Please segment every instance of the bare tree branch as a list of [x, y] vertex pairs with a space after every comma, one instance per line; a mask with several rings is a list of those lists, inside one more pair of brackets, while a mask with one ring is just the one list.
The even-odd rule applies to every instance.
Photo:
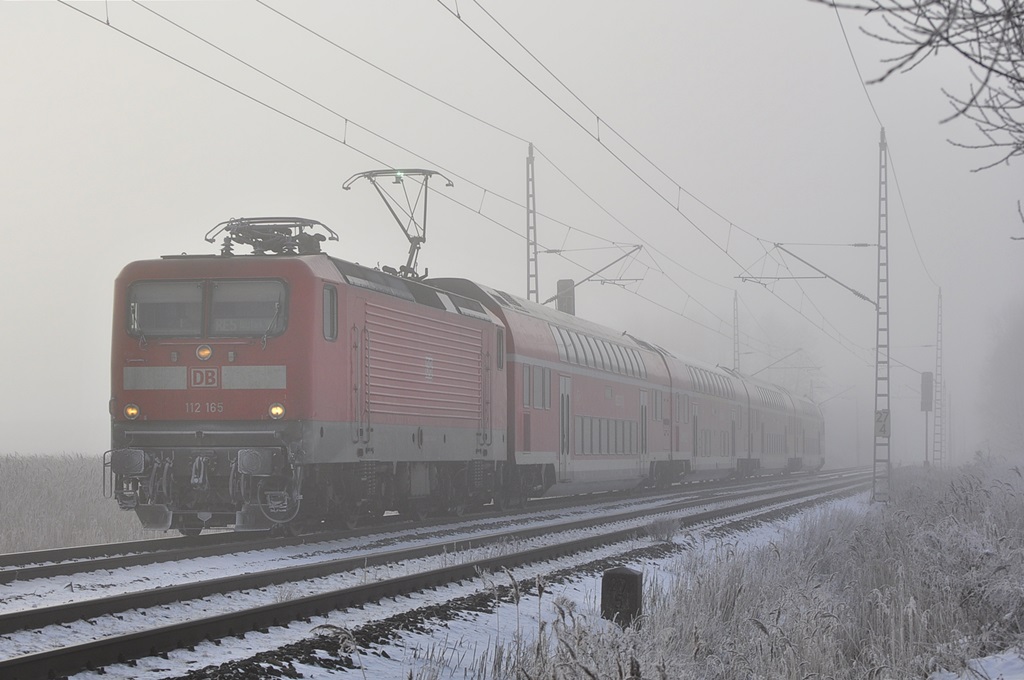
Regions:
[[971, 82], [966, 96], [943, 90], [954, 109], [942, 123], [961, 117], [972, 121], [987, 142], [982, 144], [965, 144], [953, 142], [956, 146], [973, 149], [997, 149], [1002, 154], [999, 159], [985, 164], [976, 170], [988, 169], [1024, 155], [1024, 0], [863, 0], [851, 2], [833, 2], [829, 0], [810, 0], [816, 3], [880, 16], [885, 27], [881, 32], [861, 28], [863, 33], [877, 40], [900, 48], [903, 52], [882, 61], [887, 65], [884, 73], [868, 83], [884, 82], [895, 74], [911, 71], [928, 58], [946, 49], [971, 64]]

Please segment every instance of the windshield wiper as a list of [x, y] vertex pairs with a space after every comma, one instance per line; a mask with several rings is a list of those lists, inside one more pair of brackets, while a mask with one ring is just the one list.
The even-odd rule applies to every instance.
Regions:
[[266, 348], [268, 336], [275, 326], [280, 315], [281, 309], [281, 302], [279, 301], [275, 303], [275, 313], [268, 327], [262, 336], [261, 341], [262, 350]]

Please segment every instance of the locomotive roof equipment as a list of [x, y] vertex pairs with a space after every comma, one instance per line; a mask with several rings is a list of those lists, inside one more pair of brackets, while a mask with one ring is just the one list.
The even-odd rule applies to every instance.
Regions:
[[[207, 232], [204, 240], [213, 244], [218, 235], [225, 233], [224, 239], [222, 243], [221, 254], [227, 256], [233, 255], [233, 244], [250, 245], [253, 249], [253, 254], [263, 255], [268, 253], [308, 255], [322, 253], [320, 243], [326, 240], [339, 241], [337, 233], [317, 220], [291, 217], [261, 217], [257, 218], [233, 218], [218, 224]], [[306, 233], [306, 229], [311, 230], [318, 229], [326, 231], [329, 235]]]
[[[437, 171], [421, 169], [380, 169], [355, 174], [343, 183], [342, 188], [348, 191], [356, 180], [364, 178], [371, 182], [410, 243], [410, 247], [406, 264], [399, 267], [397, 271], [389, 267], [383, 270], [406, 278], [421, 279], [427, 276], [427, 271], [422, 275], [417, 274], [416, 267], [420, 247], [426, 241], [428, 184], [431, 176], [438, 175], [446, 181], [446, 187], [453, 187], [453, 182]], [[392, 184], [401, 185], [405, 201], [404, 208], [397, 199], [385, 190], [377, 180], [381, 177], [392, 177]], [[406, 177], [422, 177], [419, 189], [414, 199], [407, 190], [404, 181]], [[422, 199], [421, 219], [417, 222], [416, 213]], [[396, 208], [404, 214], [404, 218], [397, 213]]]

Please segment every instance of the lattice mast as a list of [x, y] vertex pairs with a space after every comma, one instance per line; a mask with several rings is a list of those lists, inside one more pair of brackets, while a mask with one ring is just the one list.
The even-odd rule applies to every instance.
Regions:
[[875, 418], [872, 501], [887, 502], [890, 498], [891, 451], [890, 384], [889, 268], [887, 167], [887, 144], [884, 127], [880, 131], [879, 154], [878, 244], [876, 338], [875, 389]]
[[943, 346], [942, 339], [943, 333], [942, 296], [940, 287], [938, 295], [937, 328], [934, 408], [932, 457], [934, 465], [943, 466], [945, 455], [945, 419], [944, 404], [945, 389], [943, 377]]
[[740, 355], [739, 348], [739, 329], [738, 306], [738, 292], [734, 290], [733, 318], [734, 322], [733, 327], [733, 369], [738, 372], [740, 367], [739, 360]]
[[533, 145], [531, 142], [528, 149], [527, 164], [527, 191], [526, 206], [527, 228], [527, 299], [539, 303], [537, 240], [534, 161]]

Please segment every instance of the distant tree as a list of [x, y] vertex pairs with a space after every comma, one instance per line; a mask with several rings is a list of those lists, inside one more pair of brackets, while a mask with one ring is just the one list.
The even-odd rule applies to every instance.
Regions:
[[900, 53], [883, 61], [888, 64], [886, 71], [872, 82], [882, 82], [894, 74], [910, 71], [930, 56], [945, 50], [960, 56], [970, 64], [971, 81], [958, 93], [942, 88], [954, 109], [947, 121], [961, 116], [973, 122], [987, 141], [979, 144], [953, 144], [968, 148], [999, 150], [1000, 157], [978, 168], [985, 169], [1024, 155], [1024, 0], [853, 0], [842, 2], [827, 0], [811, 0], [818, 3], [880, 15], [886, 28], [877, 32], [861, 28], [863, 32], [879, 40], [900, 47]]
[[1011, 312], [1004, 317], [994, 333], [992, 350], [982, 384], [982, 406], [987, 420], [989, 439], [993, 452], [1009, 457], [1024, 458], [1024, 350], [1024, 299], [1011, 306]]

